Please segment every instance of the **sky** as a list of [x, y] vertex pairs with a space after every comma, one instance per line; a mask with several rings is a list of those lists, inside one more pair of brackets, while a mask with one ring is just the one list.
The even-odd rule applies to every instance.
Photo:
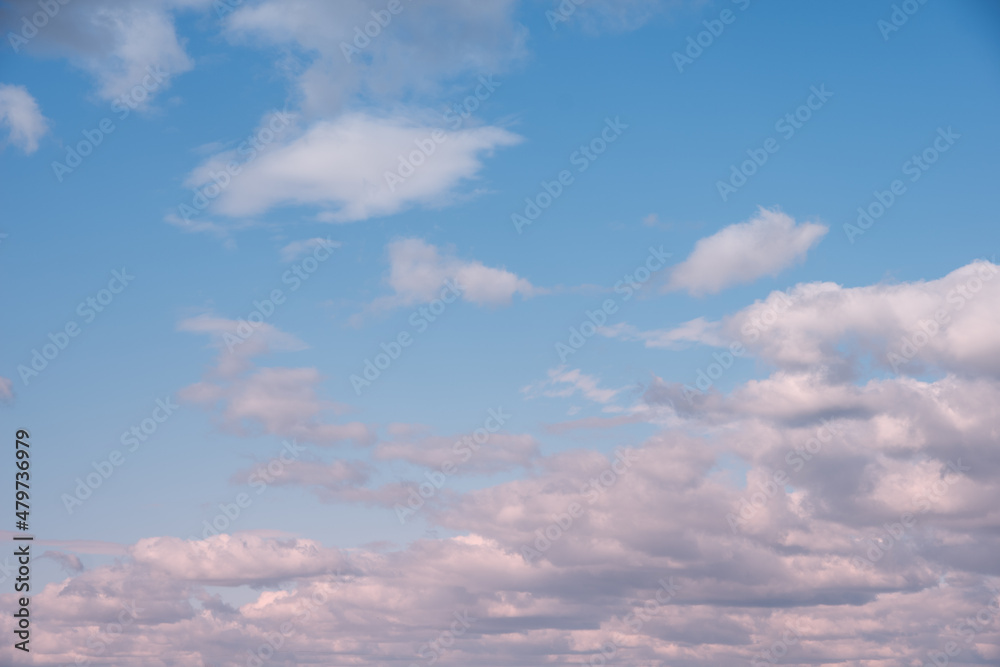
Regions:
[[[19, 428], [30, 434], [31, 652], [13, 647], [16, 556], [0, 556], [1, 664], [189, 666], [833, 665], [888, 666], [1000, 664], [1000, 430], [1000, 274], [995, 196], [1000, 134], [1000, 9], [987, 0], [819, 3], [700, 0], [8, 0], [0, 3], [0, 273], [0, 422], [11, 446]], [[22, 535], [11, 516], [0, 538]]]

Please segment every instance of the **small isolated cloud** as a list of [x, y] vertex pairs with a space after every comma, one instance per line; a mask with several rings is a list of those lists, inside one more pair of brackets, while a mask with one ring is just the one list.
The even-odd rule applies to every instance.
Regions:
[[461, 293], [461, 298], [477, 305], [488, 305], [492, 306], [509, 304], [516, 293], [526, 298], [541, 292], [528, 281], [502, 268], [487, 267], [479, 261], [458, 259], [449, 251], [444, 251], [420, 239], [410, 238], [393, 241], [388, 247], [390, 271], [387, 281], [394, 293], [389, 296], [379, 298], [369, 306], [369, 310], [380, 311], [430, 302], [439, 297], [447, 281], [451, 281]]
[[491, 433], [481, 449], [471, 450], [468, 444], [471, 434], [457, 435], [452, 437], [432, 436], [414, 438], [404, 437], [378, 443], [374, 450], [374, 458], [384, 461], [404, 461], [415, 465], [439, 470], [447, 461], [455, 464], [459, 474], [489, 474], [521, 467], [528, 468], [540, 455], [540, 444], [529, 434]]
[[206, 314], [179, 321], [177, 329], [184, 332], [208, 334], [211, 339], [211, 346], [219, 350], [214, 374], [224, 377], [232, 377], [250, 368], [250, 358], [274, 351], [299, 351], [307, 348], [306, 344], [295, 336], [279, 330], [268, 322], [252, 325], [242, 320], [232, 320]]
[[13, 399], [13, 384], [11, 380], [4, 377], [0, 377], [0, 401], [9, 401]]
[[592, 34], [630, 32], [640, 28], [664, 10], [684, 3], [677, 0], [591, 0], [587, 2], [564, 2], [560, 0], [552, 0], [553, 8], [545, 14], [549, 24], [553, 30], [566, 23], [576, 23], [585, 32]]
[[323, 378], [316, 368], [256, 367], [251, 360], [255, 357], [275, 351], [297, 351], [307, 348], [301, 340], [266, 323], [252, 325], [245, 321], [230, 320], [209, 315], [182, 320], [178, 325], [178, 330], [210, 335], [212, 346], [220, 350], [214, 366], [204, 379], [182, 389], [178, 394], [183, 401], [199, 405], [216, 413], [220, 427], [229, 432], [245, 435], [261, 433], [323, 445], [329, 445], [351, 440], [363, 444], [371, 444], [374, 440], [374, 430], [361, 422], [333, 423], [326, 419], [327, 415], [337, 415], [347, 411], [344, 405], [321, 399], [318, 392]]
[[311, 252], [317, 247], [330, 248], [336, 248], [341, 246], [341, 243], [332, 241], [327, 238], [321, 238], [317, 237], [304, 240], [294, 241], [281, 248], [280, 253], [282, 262], [291, 262]]
[[690, 256], [674, 268], [666, 287], [667, 291], [682, 290], [696, 296], [715, 293], [737, 284], [751, 282], [765, 275], [775, 276], [785, 269], [804, 260], [808, 251], [817, 244], [828, 231], [828, 226], [806, 222], [798, 224], [789, 216], [777, 210], [771, 210], [761, 207], [753, 219], [728, 226], [711, 236], [699, 240]]
[[672, 329], [641, 331], [634, 326], [626, 323], [620, 323], [598, 329], [599, 333], [607, 337], [628, 341], [643, 341], [646, 348], [663, 348], [675, 350], [686, 348], [690, 343], [705, 343], [722, 346], [727, 344], [720, 334], [720, 324], [700, 317], [684, 323]]
[[68, 573], [78, 573], [83, 571], [84, 567], [79, 557], [73, 554], [60, 551], [52, 551], [50, 550], [43, 553], [39, 558], [47, 558], [55, 561]]
[[[209, 207], [210, 213], [230, 217], [255, 216], [281, 205], [309, 205], [321, 208], [320, 219], [333, 222], [348, 222], [392, 214], [414, 205], [444, 205], [463, 181], [476, 177], [482, 165], [481, 156], [497, 148], [519, 143], [519, 136], [498, 127], [480, 127], [449, 131], [401, 117], [382, 118], [362, 113], [349, 113], [336, 119], [316, 122], [299, 136], [281, 145], [275, 145], [242, 165], [240, 172]], [[211, 174], [225, 171], [227, 165], [239, 157], [235, 150], [215, 155], [195, 170], [187, 180], [187, 185], [196, 188], [211, 183]]]
[[48, 130], [46, 119], [42, 115], [36, 100], [30, 94], [25, 87], [7, 84], [0, 84], [0, 127], [5, 128], [8, 134], [7, 141], [20, 149], [27, 155], [34, 153], [38, 147], [38, 141]]
[[599, 387], [599, 381], [596, 377], [582, 373], [579, 369], [567, 370], [565, 365], [549, 370], [545, 379], [522, 388], [522, 392], [529, 398], [534, 398], [539, 396], [552, 397], [569, 397], [579, 394], [591, 401], [601, 404], [608, 404], [625, 388], [611, 389]]

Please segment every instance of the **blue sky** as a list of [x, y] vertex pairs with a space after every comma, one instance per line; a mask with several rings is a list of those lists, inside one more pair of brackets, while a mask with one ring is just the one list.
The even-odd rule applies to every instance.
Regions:
[[[15, 53], [8, 36], [39, 8], [32, 2], [5, 2], [5, 53], [0, 62], [0, 158], [5, 214], [0, 222], [4, 318], [0, 373], [3, 423], [33, 434], [33, 531], [79, 561], [40, 560], [36, 575], [49, 587], [99, 571], [118, 557], [132, 564], [141, 539], [189, 538], [248, 486], [246, 471], [275, 457], [287, 438], [305, 443], [304, 465], [256, 498], [227, 533], [314, 541], [330, 551], [410, 553], [437, 542], [490, 531], [489, 511], [454, 517], [466, 503], [580, 468], [569, 459], [681, 436], [717, 458], [704, 474], [738, 494], [766, 460], [728, 442], [796, 392], [747, 398], [764, 384], [823, 370], [824, 399], [767, 431], [775, 448], [818, 416], [857, 415], [830, 396], [865, 391], [874, 382], [985, 382], [994, 391], [988, 309], [921, 352], [921, 362], [897, 376], [885, 363], [885, 347], [898, 339], [892, 325], [858, 324], [848, 310], [870, 298], [889, 300], [867, 312], [897, 312], [952, 284], [937, 282], [980, 259], [995, 263], [995, 161], [1000, 145], [1000, 15], [988, 2], [925, 2], [895, 31], [883, 33], [896, 5], [881, 2], [791, 3], [591, 0], [553, 24], [553, 3], [509, 0], [472, 5], [407, 3], [354, 62], [346, 63], [339, 44], [386, 3], [247, 2], [220, 18], [211, 2], [112, 2], [67, 5]], [[446, 502], [401, 524], [393, 508], [433, 465], [433, 437], [449, 442], [482, 426], [490, 408], [512, 414], [482, 470], [448, 479]], [[694, 385], [754, 307], [775, 303], [776, 290], [802, 297], [770, 342], [752, 346], [714, 384], [706, 399], [741, 403], [720, 412], [654, 403], [657, 390]], [[80, 505], [67, 511], [66, 495], [167, 397], [181, 406]], [[447, 138], [397, 193], [380, 176], [437, 127]], [[244, 165], [212, 204], [186, 225], [178, 210], [232, 158]], [[277, 288], [286, 299], [234, 354], [221, 339]], [[555, 348], [609, 298], [618, 307], [603, 329], [564, 362]], [[350, 380], [402, 331], [415, 341], [358, 396]], [[420, 333], [410, 316], [432, 302], [447, 276], [468, 281], [464, 295]], [[305, 586], [301, 578], [207, 577], [200, 585], [239, 580], [217, 592], [235, 605], [257, 598], [253, 585]], [[518, 231], [510, 219], [566, 169], [574, 179], [532, 224]], [[645, 263], [652, 247], [672, 256], [635, 297], [625, 301], [614, 285]], [[898, 178], [906, 189], [870, 228], [852, 238], [845, 229]], [[777, 150], [724, 201], [717, 185], [771, 138]], [[90, 323], [77, 307], [123, 270], [135, 277]], [[82, 329], [37, 376], [24, 375], [33, 355], [71, 321]], [[674, 57], [724, 12], [731, 22], [680, 72]], [[456, 130], [442, 114], [471, 97], [486, 78], [495, 86]], [[941, 136], [954, 137], [916, 181], [904, 165]], [[237, 149], [283, 111], [290, 120], [250, 158]], [[312, 255], [320, 238], [333, 248], [297, 290], [287, 275]], [[620, 133], [580, 172], [577, 152], [610, 124]], [[71, 173], [55, 174], [69, 150], [98, 135], [102, 139]], [[719, 664], [756, 650], [750, 639], [698, 654]], [[875, 659], [859, 638], [851, 656], [817, 640], [814, 658]], [[775, 124], [811, 100], [815, 108], [790, 137]], [[192, 649], [208, 664], [226, 664], [222, 648], [208, 643]], [[322, 480], [344, 461], [355, 472], [341, 486]], [[146, 79], [141, 101], [125, 115], [119, 102]], [[916, 314], [893, 321], [902, 336], [913, 329]], [[823, 288], [844, 296], [838, 306], [815, 296]], [[873, 429], [896, 422], [871, 410]], [[813, 501], [833, 491], [817, 481]], [[985, 448], [980, 471], [997, 459]], [[928, 435], [925, 454], [941, 455]]]

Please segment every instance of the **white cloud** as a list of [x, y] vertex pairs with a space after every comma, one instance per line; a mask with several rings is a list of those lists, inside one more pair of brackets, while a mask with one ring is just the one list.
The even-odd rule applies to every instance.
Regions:
[[796, 223], [791, 217], [779, 211], [760, 208], [756, 216], [745, 222], [728, 226], [711, 236], [699, 240], [689, 257], [673, 269], [666, 290], [685, 290], [694, 295], [718, 292], [733, 285], [750, 282], [766, 275], [775, 276], [785, 269], [804, 260], [807, 252], [827, 233], [829, 227], [816, 223]]
[[820, 367], [856, 373], [862, 355], [868, 355], [880, 368], [915, 375], [929, 367], [951, 373], [1000, 375], [1000, 293], [1000, 268], [987, 261], [976, 261], [935, 280], [847, 288], [831, 283], [800, 284], [786, 293], [773, 293], [765, 300], [744, 309], [724, 321], [724, 329], [731, 338], [741, 337], [760, 357], [789, 370]]
[[975, 261], [936, 280], [846, 288], [831, 282], [801, 283], [786, 291], [777, 291], [716, 323], [698, 318], [671, 329], [643, 331], [624, 323], [599, 329], [604, 336], [642, 342], [648, 347], [679, 349], [687, 342], [727, 348], [737, 342], [758, 357], [792, 373], [821, 368], [837, 377], [849, 377], [861, 372], [866, 361], [894, 373], [918, 375], [929, 370], [962, 374], [985, 374], [1000, 378], [1000, 338], [993, 333], [1000, 329], [1000, 267], [987, 261]]
[[387, 282], [394, 292], [391, 296], [386, 296], [375, 300], [369, 307], [370, 312], [427, 303], [439, 298], [448, 280], [460, 291], [463, 300], [479, 305], [504, 305], [509, 303], [516, 293], [526, 298], [541, 293], [529, 281], [501, 268], [488, 267], [477, 261], [457, 259], [450, 251], [442, 252], [439, 248], [420, 239], [410, 238], [393, 241], [388, 247], [390, 270]]
[[[482, 166], [481, 156], [497, 148], [519, 143], [520, 137], [498, 127], [469, 128], [451, 131], [412, 121], [401, 116], [381, 118], [364, 113], [350, 113], [336, 119], [317, 122], [296, 138], [273, 146], [242, 166], [242, 170], [215, 200], [209, 210], [217, 214], [233, 217], [258, 215], [280, 205], [305, 205], [322, 208], [321, 219], [339, 222], [345, 222], [392, 214], [414, 205], [434, 206], [445, 204], [463, 182], [475, 178]], [[191, 174], [186, 184], [195, 187], [211, 183], [211, 173], [225, 171], [225, 165], [238, 158], [236, 151], [227, 151], [210, 159]], [[418, 153], [425, 158], [403, 182], [390, 182], [386, 174], [395, 174], [399, 168], [400, 157]], [[439, 131], [443, 139], [436, 143], [431, 137]], [[433, 147], [421, 153], [416, 144]]]
[[228, 535], [223, 534], [196, 541], [165, 537], [141, 539], [128, 550], [135, 563], [158, 569], [178, 580], [194, 581], [227, 585], [273, 583], [278, 581], [333, 573], [346, 563], [346, 559], [336, 549], [327, 549], [317, 542], [302, 539], [282, 540], [268, 539], [249, 534]]
[[13, 382], [8, 378], [0, 377], [0, 401], [8, 401], [12, 400], [14, 395], [13, 390]]
[[32, 154], [38, 149], [38, 140], [48, 132], [47, 121], [42, 115], [37, 103], [24, 86], [5, 84], [0, 84], [0, 127], [6, 127], [8, 134], [8, 142], [18, 147], [26, 154]]

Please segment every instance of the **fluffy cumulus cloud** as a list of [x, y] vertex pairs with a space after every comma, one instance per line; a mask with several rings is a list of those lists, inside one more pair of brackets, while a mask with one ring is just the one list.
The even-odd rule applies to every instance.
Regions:
[[625, 340], [643, 340], [648, 347], [673, 347], [680, 341], [730, 348], [736, 345], [752, 351], [756, 357], [783, 368], [798, 371], [819, 368], [832, 375], [855, 376], [863, 370], [865, 363], [892, 374], [917, 375], [927, 372], [1000, 377], [1000, 338], [993, 334], [1000, 325], [1000, 313], [995, 306], [1000, 298], [1000, 267], [987, 261], [975, 261], [935, 280], [894, 284], [888, 283], [852, 288], [823, 282], [799, 284], [784, 292], [778, 291], [720, 321], [693, 320], [671, 329], [641, 331], [627, 324], [603, 328], [602, 333]]
[[819, 242], [829, 229], [823, 224], [806, 222], [798, 223], [781, 211], [762, 208], [748, 221], [728, 226], [711, 236], [699, 240], [690, 256], [673, 268], [666, 290], [683, 290], [695, 295], [716, 293], [733, 285], [751, 282], [765, 275], [775, 276], [792, 265], [804, 261], [807, 252]]
[[17, 147], [26, 154], [34, 153], [37, 149], [39, 139], [48, 132], [47, 120], [43, 117], [36, 101], [24, 86], [5, 84], [0, 84], [0, 128], [5, 128], [7, 135], [7, 142]]
[[[581, 394], [597, 403], [632, 400], [627, 423], [646, 422], [651, 435], [604, 451], [568, 448], [544, 454], [531, 436], [497, 432], [467, 472], [489, 473], [523, 467], [527, 474], [468, 489], [453, 488], [422, 508], [421, 519], [450, 536], [429, 535], [394, 550], [359, 548], [347, 550], [301, 538], [240, 534], [189, 540], [155, 536], [140, 540], [114, 563], [79, 569], [35, 595], [39, 664], [66, 664], [85, 657], [126, 665], [245, 665], [253, 657], [359, 665], [434, 661], [442, 665], [618, 664], [636, 667], [654, 664], [696, 665], [787, 664], [931, 664], [947, 655], [950, 664], [993, 664], [1000, 660], [1000, 575], [994, 554], [1000, 546], [1000, 439], [996, 427], [1000, 388], [994, 330], [1000, 305], [994, 265], [979, 261], [933, 281], [850, 288], [803, 284], [748, 306], [718, 323], [712, 338], [735, 336], [772, 370], [725, 393], [678, 374], [656, 378], [641, 394], [621, 395], [578, 369], [555, 369], [531, 392], [539, 400], [568, 401]], [[290, 463], [277, 483], [310, 488], [329, 503], [363, 503], [389, 509], [411, 488], [399, 481], [372, 487], [377, 465], [402, 463], [432, 470], [453, 453], [453, 438], [439, 438], [420, 425], [392, 424], [372, 449], [373, 462], [304, 458]], [[892, 350], [900, 335], [917, 347], [905, 373], [864, 361]], [[254, 590], [238, 599], [219, 594], [219, 587]], [[944, 310], [938, 330], [920, 325]], [[118, 622], [126, 631], [107, 637], [107, 624]], [[688, 327], [687, 343], [698, 343], [699, 327]], [[267, 423], [269, 407], [262, 403], [255, 418]], [[191, 328], [219, 329], [206, 318]], [[287, 428], [278, 415], [272, 429]]]
[[405, 116], [383, 117], [357, 112], [315, 122], [300, 132], [286, 130], [274, 144], [262, 145], [259, 153], [251, 144], [215, 155], [191, 173], [185, 184], [200, 191], [224, 179], [226, 187], [205, 193], [214, 196], [208, 213], [231, 217], [254, 216], [281, 205], [307, 205], [319, 210], [320, 219], [338, 222], [353, 221], [392, 214], [414, 205], [438, 206], [447, 203], [462, 183], [476, 177], [482, 166], [482, 157], [498, 148], [519, 143], [520, 137], [500, 127], [474, 127], [452, 130]]
[[[446, 665], [580, 664], [605, 653], [619, 664], [744, 664], [768, 650], [785, 653], [784, 665], [917, 661], [954, 640], [968, 663], [990, 663], [1000, 657], [996, 588], [992, 581], [997, 492], [994, 472], [982, 469], [980, 454], [969, 450], [951, 471], [945, 458], [956, 453], [935, 449], [949, 440], [949, 428], [990, 438], [987, 420], [965, 421], [971, 411], [952, 412], [978, 388], [957, 384], [943, 394], [938, 386], [910, 387], [910, 395], [939, 403], [923, 423], [892, 424], [904, 414], [885, 400], [868, 417], [835, 419], [827, 433], [819, 423], [790, 427], [775, 419], [731, 417], [726, 425], [743, 429], [725, 449], [744, 454], [751, 466], [745, 491], [718, 470], [720, 442], [668, 432], [610, 456], [575, 450], [546, 458], [541, 475], [468, 493], [458, 503], [432, 510], [433, 521], [464, 536], [421, 540], [390, 554], [356, 549], [351, 555], [308, 541], [221, 535], [198, 542], [156, 537], [139, 541], [122, 563], [96, 568], [46, 588], [37, 597], [39, 637], [50, 665], [96, 654], [77, 638], [96, 633], [128, 608], [138, 617], [109, 648], [118, 664], [242, 664], [277, 632], [286, 656], [307, 655], [335, 664], [349, 650], [354, 664], [380, 664], [436, 656]], [[265, 587], [240, 606], [227, 603], [203, 587], [249, 585]], [[793, 488], [770, 482], [777, 469], [794, 478]], [[156, 657], [141, 648], [145, 643], [160, 646]], [[784, 461], [786, 451], [798, 453], [791, 464]], [[983, 549], [969, 549], [972, 536]]]

